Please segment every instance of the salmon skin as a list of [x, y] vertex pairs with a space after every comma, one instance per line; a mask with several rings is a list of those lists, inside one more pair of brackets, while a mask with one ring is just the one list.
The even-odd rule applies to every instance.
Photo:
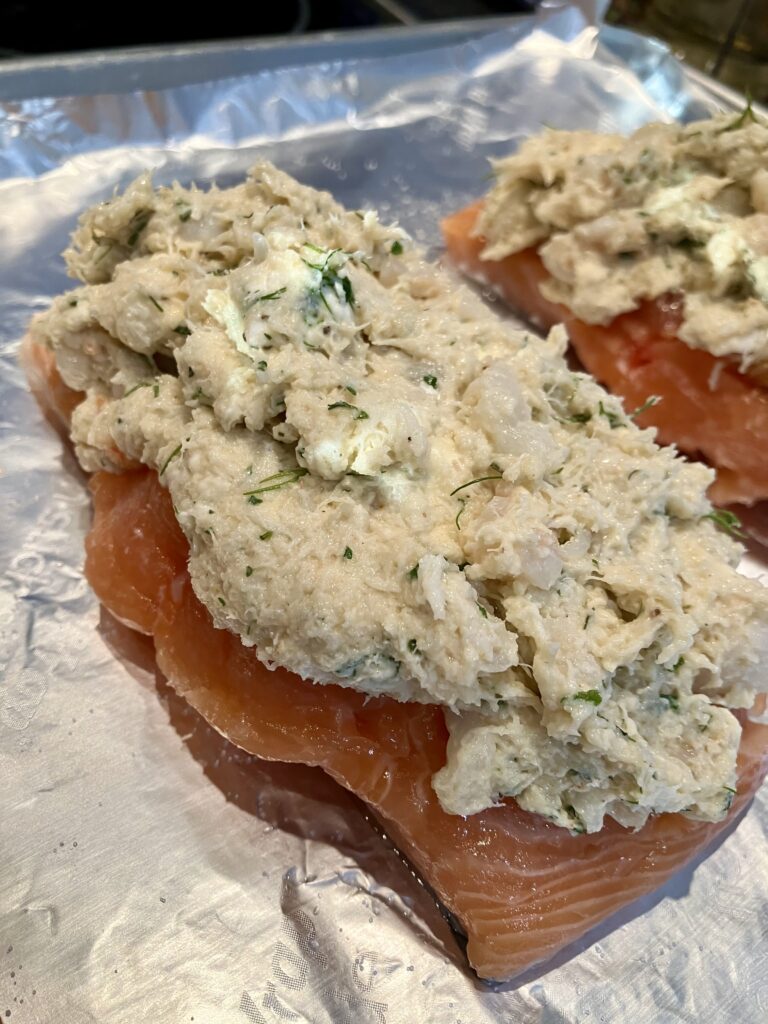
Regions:
[[768, 433], [768, 390], [748, 376], [739, 372], [734, 362], [688, 346], [676, 335], [682, 319], [682, 296], [669, 294], [641, 304], [637, 310], [618, 316], [606, 327], [580, 321], [566, 306], [545, 299], [539, 287], [549, 276], [535, 248], [528, 248], [497, 261], [480, 259], [486, 240], [471, 234], [483, 204], [478, 202], [443, 220], [442, 227], [446, 247], [454, 263], [471, 278], [490, 284], [508, 305], [543, 329], [560, 322], [566, 325], [573, 348], [585, 369], [609, 389], [623, 398], [627, 412], [642, 407], [651, 395], [662, 400], [636, 416], [638, 425], [657, 427], [660, 443], [673, 444], [690, 456], [704, 459], [717, 470], [717, 479], [710, 490], [710, 497], [718, 504], [743, 503], [748, 505], [768, 498], [768, 461], [763, 450]]
[[[318, 766], [368, 804], [394, 840], [466, 931], [468, 959], [481, 979], [506, 980], [563, 949], [616, 910], [654, 890], [711, 843], [748, 804], [768, 770], [768, 728], [745, 720], [739, 756], [739, 784], [729, 817], [715, 824], [664, 813], [633, 833], [610, 819], [600, 834], [573, 835], [509, 801], [465, 819], [444, 813], [430, 784], [433, 773], [445, 763], [447, 732], [441, 707], [376, 698], [333, 685], [316, 685], [284, 670], [269, 671], [234, 634], [214, 628], [210, 615], [194, 594], [187, 569], [188, 546], [174, 515], [170, 499], [153, 471], [138, 469], [119, 473], [96, 473], [91, 480], [95, 516], [86, 544], [86, 575], [98, 597], [113, 615], [154, 638], [158, 665], [174, 687], [212, 726], [239, 747], [262, 758]], [[26, 361], [37, 368], [37, 396], [66, 419], [72, 404], [46, 351], [30, 350]]]

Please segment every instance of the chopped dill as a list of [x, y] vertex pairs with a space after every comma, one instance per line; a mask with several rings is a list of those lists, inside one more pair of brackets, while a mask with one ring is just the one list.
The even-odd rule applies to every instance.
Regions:
[[666, 701], [669, 709], [675, 712], [679, 712], [680, 707], [679, 702], [679, 695], [675, 692], [670, 694], [660, 694], [660, 699]]
[[501, 474], [496, 474], [494, 475], [489, 475], [474, 479], [466, 482], [451, 491], [449, 496], [452, 496], [456, 494], [460, 491], [472, 485], [482, 482], [503, 478]]
[[131, 233], [128, 238], [127, 243], [128, 247], [133, 247], [137, 242], [141, 234], [146, 227], [152, 215], [153, 210], [139, 210], [133, 217], [130, 222], [132, 229]]
[[587, 702], [597, 706], [602, 703], [602, 697], [599, 691], [595, 689], [590, 689], [590, 690], [578, 692], [572, 695], [572, 699]]
[[297, 467], [297, 468], [283, 470], [262, 479], [259, 483], [266, 486], [261, 486], [243, 493], [252, 498], [259, 494], [276, 490], [288, 485], [295, 483], [309, 472], [306, 468]]
[[460, 519], [465, 509], [468, 499], [464, 498], [459, 498], [460, 507], [455, 518], [455, 523], [457, 530], [461, 531]]
[[364, 420], [369, 418], [369, 414], [365, 411], [352, 404], [342, 400], [327, 405], [328, 410], [332, 411], [336, 409], [346, 409], [355, 412], [354, 420]]
[[244, 304], [244, 308], [247, 310], [253, 307], [258, 302], [275, 300], [287, 292], [287, 285], [280, 288], [272, 292], [261, 295], [250, 295]]
[[182, 449], [182, 445], [180, 442], [176, 447], [171, 453], [165, 461], [161, 469], [160, 470], [159, 475], [162, 476], [170, 463], [173, 459], [180, 455]]
[[629, 418], [633, 420], [649, 409], [660, 403], [662, 400], [660, 396], [650, 395], [642, 404], [629, 414]]
[[747, 90], [746, 97], [747, 102], [745, 107], [736, 119], [721, 129], [717, 134], [721, 134], [745, 127], [749, 122], [754, 123], [760, 123], [754, 112], [752, 105], [753, 101], [749, 92]]
[[135, 385], [125, 392], [123, 396], [125, 398], [129, 396], [138, 390], [142, 388], [151, 386], [151, 382], [146, 381], [144, 382], [140, 382]]
[[742, 524], [738, 517], [731, 511], [726, 509], [716, 509], [704, 516], [703, 518], [711, 520], [721, 529], [735, 537], [744, 537], [745, 535], [741, 529]]
[[599, 401], [598, 410], [599, 414], [607, 419], [611, 428], [614, 429], [622, 425], [621, 417], [617, 414], [606, 409], [603, 404], [602, 400]]

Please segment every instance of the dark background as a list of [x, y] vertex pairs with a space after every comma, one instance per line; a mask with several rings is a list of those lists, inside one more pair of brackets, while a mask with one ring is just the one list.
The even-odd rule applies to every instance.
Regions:
[[131, 46], [188, 42], [212, 39], [233, 39], [320, 31], [332, 29], [415, 23], [426, 21], [528, 12], [534, 7], [534, 0], [366, 0], [279, 0], [274, 3], [231, 1], [218, 11], [215, 5], [166, 3], [149, 0], [129, 0], [124, 4], [109, 4], [101, 0], [78, 0], [74, 3], [27, 0], [0, 0], [0, 57], [8, 57]]

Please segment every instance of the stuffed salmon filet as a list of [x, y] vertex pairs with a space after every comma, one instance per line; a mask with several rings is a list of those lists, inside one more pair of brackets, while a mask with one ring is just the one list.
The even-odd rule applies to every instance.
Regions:
[[494, 163], [495, 184], [483, 200], [444, 221], [445, 242], [451, 255], [476, 279], [490, 282], [512, 307], [540, 324], [565, 323], [582, 364], [631, 408], [644, 408], [640, 422], [658, 427], [661, 439], [711, 463], [719, 473], [711, 493], [715, 501], [752, 504], [768, 497], [768, 471], [761, 446], [768, 420], [768, 172], [765, 167], [768, 128], [749, 106], [738, 116], [725, 114], [688, 125], [648, 124], [627, 138], [618, 135], [548, 130], [525, 141], [518, 152]]
[[561, 948], [618, 907], [655, 887], [714, 838], [754, 792], [764, 774], [765, 730], [744, 716], [767, 688], [761, 663], [768, 640], [768, 604], [764, 588], [734, 571], [741, 550], [704, 494], [713, 474], [656, 445], [602, 388], [567, 368], [562, 331], [542, 342], [501, 322], [451, 276], [429, 265], [408, 236], [366, 211], [351, 212], [264, 164], [243, 185], [225, 192], [152, 188], [147, 178], [84, 216], [66, 260], [83, 283], [34, 320], [29, 360], [33, 387], [61, 412], [83, 468], [91, 474], [96, 518], [87, 545], [87, 575], [100, 599], [119, 619], [154, 637], [159, 665], [179, 692], [231, 741], [262, 757], [318, 765], [365, 800], [467, 932], [469, 958], [481, 977], [506, 978]]

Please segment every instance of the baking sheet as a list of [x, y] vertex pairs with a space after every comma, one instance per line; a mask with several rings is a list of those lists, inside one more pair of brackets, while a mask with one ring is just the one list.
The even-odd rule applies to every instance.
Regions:
[[485, 190], [488, 159], [543, 125], [628, 130], [651, 118], [694, 117], [731, 101], [691, 76], [659, 44], [625, 33], [589, 28], [577, 11], [566, 9], [542, 22], [523, 20], [489, 38], [417, 55], [324, 63], [159, 92], [30, 101], [0, 106], [0, 510], [0, 675], [0, 1020], [13, 1022], [328, 1022], [332, 1024], [655, 1022], [765, 1022], [768, 1017], [768, 803], [765, 788], [747, 815], [708, 858], [522, 979], [496, 988], [478, 982], [430, 896], [354, 800], [315, 770], [260, 762], [235, 750], [174, 695], [155, 671], [150, 646], [101, 612], [82, 577], [82, 544], [89, 514], [82, 476], [26, 391], [15, 355], [28, 318], [67, 284], [59, 256], [78, 212], [150, 166], [157, 181], [235, 182], [258, 153], [354, 208], [374, 205], [432, 247], [438, 246], [438, 217]]

